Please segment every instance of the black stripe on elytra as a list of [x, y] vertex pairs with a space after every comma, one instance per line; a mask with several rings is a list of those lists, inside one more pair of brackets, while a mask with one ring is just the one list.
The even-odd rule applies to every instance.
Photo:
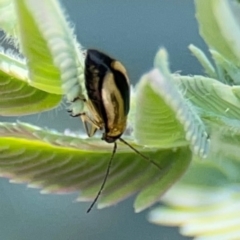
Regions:
[[[96, 50], [90, 49], [87, 51], [87, 55], [85, 61], [85, 84], [89, 99], [91, 100], [95, 108], [98, 113], [102, 118], [104, 122], [105, 128], [107, 127], [107, 121], [108, 121], [106, 113], [101, 94], [104, 78], [109, 70], [110, 65], [113, 60], [108, 56]], [[98, 82], [97, 83], [94, 81], [98, 80]], [[95, 74], [94, 71], [98, 71]], [[93, 67], [93, 69], [90, 68]]]
[[[94, 58], [96, 65], [97, 63], [100, 68], [98, 69], [101, 69], [101, 67], [105, 69], [104, 75], [108, 72], [106, 71], [110, 71], [112, 72], [114, 77], [114, 81], [120, 93], [124, 103], [124, 110], [125, 116], [127, 115], [129, 111], [130, 99], [130, 90], [128, 82], [124, 74], [121, 72], [111, 67], [112, 62], [117, 61], [111, 58], [107, 55], [96, 50], [87, 50], [90, 51], [92, 55], [93, 53], [93, 58]], [[101, 91], [101, 87], [99, 86]]]
[[114, 81], [120, 93], [123, 100], [124, 105], [124, 109], [125, 117], [128, 114], [130, 106], [130, 90], [128, 82], [124, 74], [117, 70], [113, 69], [111, 69], [114, 76]]
[[[103, 53], [92, 49], [88, 49], [85, 61], [85, 83], [88, 95], [94, 106], [99, 115], [103, 118], [104, 123], [106, 132], [108, 132], [108, 121], [105, 108], [103, 102], [101, 93], [102, 91], [102, 87], [104, 79], [108, 71], [113, 72], [114, 81], [118, 89], [123, 100], [124, 106], [124, 110], [125, 116], [129, 113], [130, 97], [130, 91], [127, 79], [126, 78], [123, 73], [111, 67], [112, 62], [116, 60], [111, 58], [107, 55]], [[98, 83], [94, 82], [96, 79], [96, 75], [97, 77]], [[97, 70], [97, 74], [93, 72]], [[93, 69], [90, 68], [93, 67]]]

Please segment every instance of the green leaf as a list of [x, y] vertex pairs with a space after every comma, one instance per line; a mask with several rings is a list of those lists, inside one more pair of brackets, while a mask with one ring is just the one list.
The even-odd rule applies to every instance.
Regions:
[[232, 87], [224, 84], [214, 79], [201, 76], [173, 76], [176, 82], [175, 84], [181, 85], [182, 88], [185, 94], [185, 98], [190, 100], [194, 106], [200, 116], [204, 119], [213, 119], [217, 123], [219, 120], [226, 121], [231, 118], [240, 120], [240, 103], [239, 96], [240, 86], [234, 86]]
[[231, 188], [204, 188], [193, 186], [188, 186], [179, 186], [170, 190], [162, 199], [171, 207], [160, 207], [150, 212], [149, 219], [152, 223], [170, 226], [180, 226], [180, 233], [189, 237], [195, 237], [194, 239], [208, 240], [219, 239], [240, 239], [239, 222], [240, 215], [237, 209], [239, 208], [240, 194], [231, 190]]
[[[134, 206], [137, 213], [159, 201], [164, 193], [163, 200], [168, 206], [151, 212], [151, 221], [163, 224], [181, 225], [183, 234], [190, 236], [199, 236], [203, 239], [209, 239], [213, 236], [218, 239], [223, 236], [231, 239], [239, 237], [238, 223], [239, 215], [236, 210], [239, 206], [240, 159], [239, 155], [240, 135], [239, 121], [240, 111], [240, 86], [229, 86], [239, 83], [239, 40], [240, 32], [237, 20], [232, 14], [234, 3], [229, 1], [220, 1], [196, 0], [197, 16], [203, 37], [212, 49], [210, 51], [216, 64], [216, 71], [202, 51], [193, 46], [189, 47], [211, 78], [199, 76], [179, 76], [170, 74], [167, 53], [163, 48], [158, 52], [154, 62], [154, 69], [143, 76], [131, 100], [130, 124], [136, 141], [128, 136], [124, 137], [128, 142], [153, 161], [161, 166], [161, 170], [135, 153], [120, 142], [113, 163], [107, 183], [98, 205], [99, 208], [110, 206], [136, 193], [137, 195]], [[33, 0], [0, 1], [0, 13], [6, 13], [1, 6], [5, 6], [9, 13], [5, 21], [0, 19], [0, 24], [9, 36], [16, 36], [15, 24], [17, 28], [21, 49], [26, 58], [26, 61], [0, 53], [0, 115], [21, 115], [44, 111], [56, 106], [59, 102], [64, 93], [69, 101], [79, 98], [71, 107], [74, 115], [84, 109], [82, 98], [86, 96], [83, 79], [84, 61], [83, 52], [65, 18], [60, 6], [56, 0], [37, 1]], [[101, 141], [99, 137], [88, 139], [81, 135], [63, 134], [21, 123], [0, 123], [0, 176], [11, 178], [11, 182], [27, 182], [29, 187], [42, 188], [42, 193], [81, 191], [78, 201], [93, 201], [102, 183], [112, 151], [112, 145]], [[7, 23], [10, 15], [15, 16]], [[234, 11], [239, 11], [238, 6]], [[178, 183], [172, 186], [179, 179]], [[170, 191], [166, 192], [171, 187]]]
[[[13, 183], [28, 182], [30, 187], [43, 188], [42, 193], [81, 191], [80, 197], [77, 199], [83, 201], [91, 201], [96, 195], [106, 173], [107, 166], [112, 150], [112, 145], [104, 142], [98, 138], [86, 139], [79, 136], [75, 137], [64, 134], [48, 131], [27, 124], [19, 123], [15, 124], [5, 123], [0, 124], [0, 172], [2, 176], [11, 178]], [[154, 165], [142, 158], [126, 146], [119, 142], [118, 147], [106, 186], [99, 202], [99, 207], [104, 207], [112, 205], [137, 192], [140, 192], [136, 205], [136, 211], [140, 211], [153, 204], [159, 200], [160, 195], [168, 189], [183, 173], [186, 169], [191, 159], [191, 154], [189, 148], [159, 150], [151, 148], [145, 148], [135, 144], [129, 139], [129, 143], [154, 160], [158, 165], [162, 167], [161, 171]], [[147, 192], [152, 193], [150, 201]], [[162, 187], [156, 189], [157, 185]]]
[[[238, 66], [240, 65], [240, 47], [239, 43], [240, 33], [239, 21], [237, 17], [239, 15], [240, 9], [239, 4], [232, 2], [234, 1], [204, 0], [195, 0], [196, 10], [196, 15], [199, 25], [201, 35], [211, 49], [212, 48], [218, 52], [228, 60], [234, 63]], [[233, 12], [236, 12], [235, 17]]]
[[208, 135], [206, 131], [205, 126], [199, 116], [197, 111], [183, 95], [182, 90], [174, 81], [168, 69], [167, 54], [165, 50], [160, 50], [157, 54], [155, 61], [155, 65], [161, 70], [161, 72], [157, 69], [152, 70], [149, 74], [144, 75], [141, 79], [138, 85], [136, 95], [136, 105], [135, 116], [137, 120], [134, 124], [134, 135], [139, 144], [163, 148], [169, 147], [172, 148], [180, 146], [185, 146], [189, 144], [194, 153], [202, 157], [206, 157], [209, 147]]
[[149, 219], [152, 223], [171, 226], [179, 226], [181, 234], [198, 239], [208, 240], [217, 239], [240, 239], [239, 222], [240, 215], [238, 211], [240, 198], [239, 189], [240, 179], [239, 175], [240, 169], [240, 158], [239, 154], [240, 132], [239, 124], [221, 125], [212, 125], [211, 134], [211, 150], [208, 155], [208, 158], [203, 161], [197, 159], [193, 160], [191, 165], [182, 179], [167, 192], [161, 199], [166, 206], [157, 208], [150, 212]]
[[154, 88], [150, 84], [151, 79], [149, 75], [146, 75], [141, 78], [140, 82], [137, 87], [136, 96], [136, 116], [135, 116], [138, 121], [135, 121], [134, 134], [135, 137], [140, 144], [148, 145], [153, 146], [170, 147], [181, 146], [187, 145], [184, 135], [184, 130], [180, 123], [176, 120], [175, 113], [166, 103], [159, 93], [155, 93]]
[[0, 115], [5, 116], [17, 116], [29, 114], [38, 113], [49, 110], [59, 105], [61, 101], [62, 97], [61, 95], [51, 94], [35, 88], [28, 84], [28, 76], [26, 67], [23, 61], [13, 56], [8, 55], [0, 52], [0, 96], [1, 94], [0, 103]]
[[198, 60], [204, 69], [205, 73], [210, 77], [212, 78], [216, 78], [217, 76], [217, 75], [213, 66], [206, 56], [203, 51], [192, 44], [191, 45], [190, 43], [189, 48], [192, 53]]
[[29, 79], [31, 80], [31, 84], [35, 87], [55, 94], [61, 94], [62, 92], [60, 80], [60, 72], [58, 68], [54, 64], [52, 56], [47, 44], [42, 35], [37, 25], [35, 20], [26, 5], [28, 1], [14, 1], [15, 5], [18, 24], [21, 50], [27, 59], [27, 65], [29, 72]]
[[80, 50], [80, 46], [76, 41], [72, 31], [65, 19], [58, 2], [54, 0], [40, 1], [24, 0], [26, 1], [15, 1], [20, 31], [20, 41], [23, 52], [27, 59], [27, 63], [31, 82], [33, 86], [45, 91], [56, 94], [66, 94], [68, 100], [72, 101], [74, 99], [81, 96], [85, 96], [85, 90], [83, 86], [83, 70], [84, 60], [82, 52]]

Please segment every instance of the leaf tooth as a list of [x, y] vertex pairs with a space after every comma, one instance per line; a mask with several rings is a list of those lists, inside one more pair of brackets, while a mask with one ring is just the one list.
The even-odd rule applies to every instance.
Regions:
[[[80, 90], [77, 83], [76, 78], [77, 77], [71, 77], [73, 78], [68, 78], [68, 81], [65, 81], [62, 85], [62, 87], [66, 93], [67, 91], [69, 95], [69, 101], [72, 101], [78, 97], [80, 93]], [[79, 98], [78, 101], [80, 100]]]
[[69, 187], [65, 188], [59, 185], [53, 185], [49, 186], [45, 188], [44, 188], [39, 192], [42, 194], [52, 194], [50, 193], [59, 194], [68, 194], [73, 192], [77, 190], [76, 189]]
[[17, 184], [21, 184], [26, 182], [26, 180], [25, 179], [17, 178], [12, 178], [14, 179], [10, 179], [9, 182], [10, 183]]
[[201, 150], [200, 150], [202, 153], [203, 158], [207, 158], [208, 154], [208, 153], [210, 150], [210, 143], [211, 145], [210, 139], [207, 139], [207, 142], [203, 141], [203, 146]]
[[64, 83], [65, 85], [68, 79], [74, 79], [75, 81], [76, 76], [76, 72], [75, 70], [70, 68], [71, 69], [68, 69], [64, 72], [63, 72], [61, 76], [63, 81], [64, 81], [63, 87], [64, 85]]
[[47, 43], [49, 47], [53, 52], [53, 53], [57, 53], [63, 50], [69, 50], [69, 47], [64, 40], [64, 34], [60, 29], [56, 28], [53, 27], [51, 23], [43, 19], [42, 21], [43, 23], [40, 27], [41, 31], [44, 32], [45, 38], [50, 40]]
[[[202, 131], [201, 135], [198, 137], [197, 137], [196, 141], [198, 141], [198, 143], [196, 142], [194, 147], [194, 151], [195, 153], [199, 153], [203, 158], [206, 158], [209, 151], [210, 144], [210, 140], [208, 134], [206, 132]], [[207, 142], [206, 140], [207, 138]]]
[[[70, 58], [72, 57], [70, 56], [69, 55], [67, 59], [66, 57], [63, 61], [59, 62], [59, 66], [62, 71], [63, 69], [65, 73], [65, 70], [70, 69], [73, 64], [74, 66], [74, 60]], [[76, 82], [77, 80], [77, 78], [73, 78], [75, 79]], [[76, 70], [76, 74], [77, 76], [77, 72]]]
[[[55, 64], [60, 66], [60, 65], [65, 59], [69, 58], [69, 54], [67, 52], [60, 49], [56, 49], [56, 47], [63, 48], [66, 46], [64, 45], [65, 46], [60, 46], [61, 41], [60, 43], [55, 43], [54, 46], [54, 50], [58, 50], [58, 53], [54, 59], [54, 62]], [[63, 69], [67, 71], [70, 71], [70, 69], [72, 73], [75, 73], [69, 76], [71, 79], [73, 76], [76, 77], [76, 69], [72, 68], [68, 69]], [[65, 78], [69, 75], [64, 75], [64, 78], [61, 78], [64, 80], [68, 80], [68, 78]], [[59, 70], [62, 70], [62, 74], [66, 72], [62, 69]]]
[[28, 183], [27, 186], [29, 188], [37, 189], [42, 188], [42, 181], [37, 181], [39, 182], [35, 181], [30, 181], [29, 185]]
[[[194, 133], [190, 131], [187, 131], [185, 136], [186, 140], [191, 141], [191, 140], [193, 136], [192, 136]], [[186, 129], [188, 129], [187, 127]]]
[[14, 178], [14, 174], [12, 173], [8, 173], [10, 172], [5, 171], [2, 169], [0, 169], [0, 177], [4, 178], [13, 179]]
[[208, 155], [207, 154], [209, 147], [210, 141], [209, 141], [207, 133], [201, 127], [203, 126], [197, 124], [191, 128], [186, 129], [186, 139], [188, 138], [191, 143], [191, 147], [194, 153], [204, 158]]
[[[199, 155], [204, 158], [207, 153], [206, 152], [208, 149], [207, 145], [209, 144], [208, 137], [208, 135], [203, 124], [200, 119], [193, 111], [191, 113], [191, 107], [188, 109], [186, 109], [185, 114], [182, 115], [180, 120], [184, 127], [186, 140], [187, 140], [191, 143], [191, 147], [195, 154]], [[184, 114], [184, 109], [183, 112]]]
[[[53, 60], [55, 64], [55, 65], [59, 66], [61, 71], [63, 72], [63, 70], [67, 70], [66, 65], [62, 63], [67, 59], [68, 60], [70, 60], [71, 55], [70, 57], [69, 51], [71, 51], [62, 38], [56, 36], [50, 39], [49, 39], [48, 43], [49, 47], [52, 51], [55, 56]], [[69, 67], [75, 70], [77, 74], [76, 68], [73, 68], [73, 64], [75, 63], [72, 58], [70, 62], [70, 63], [67, 67]]]

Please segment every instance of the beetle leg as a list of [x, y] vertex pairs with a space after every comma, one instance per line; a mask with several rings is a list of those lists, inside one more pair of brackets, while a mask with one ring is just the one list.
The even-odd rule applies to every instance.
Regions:
[[78, 96], [74, 98], [71, 102], [76, 102], [78, 100], [82, 100], [80, 101], [86, 102], [87, 100], [83, 97]]
[[[89, 116], [84, 113], [83, 112], [80, 116], [83, 123], [83, 124], [88, 136], [91, 137], [95, 134], [98, 129], [101, 129], [98, 124], [93, 121]], [[89, 129], [89, 125], [91, 126]]]
[[86, 113], [81, 113], [73, 115], [75, 114], [71, 113], [70, 112], [70, 116], [73, 117], [80, 117], [84, 114]]

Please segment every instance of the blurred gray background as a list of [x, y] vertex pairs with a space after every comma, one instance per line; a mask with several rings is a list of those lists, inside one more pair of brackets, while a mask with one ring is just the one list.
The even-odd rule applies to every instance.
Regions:
[[[199, 36], [195, 16], [193, 0], [153, 0], [149, 1], [139, 0], [62, 0], [62, 4], [75, 28], [78, 40], [85, 48], [96, 48], [109, 54], [124, 63], [127, 68], [132, 83], [136, 83], [141, 75], [152, 68], [154, 56], [159, 47], [164, 46], [169, 52], [172, 72], [181, 70], [182, 74], [202, 74], [202, 69], [186, 47], [192, 42], [206, 51], [206, 47]], [[11, 184], [5, 179], [0, 179], [0, 239], [9, 240], [90, 240], [120, 240], [124, 239], [139, 240], [177, 240], [188, 239], [179, 235], [177, 229], [157, 226], [148, 223], [146, 219], [148, 210], [139, 214], [134, 214], [133, 207], [133, 198], [123, 202], [114, 207], [102, 210], [94, 209], [90, 214], [86, 214], [89, 203], [75, 203], [74, 200], [78, 194], [64, 195], [41, 195], [38, 190], [29, 189], [24, 185]], [[80, 121], [69, 117], [63, 106], [50, 112], [37, 115], [17, 118], [20, 120], [44, 127], [54, 128], [61, 131], [67, 128], [78, 131], [82, 125]], [[0, 117], [0, 121], [16, 121], [16, 118]]]

